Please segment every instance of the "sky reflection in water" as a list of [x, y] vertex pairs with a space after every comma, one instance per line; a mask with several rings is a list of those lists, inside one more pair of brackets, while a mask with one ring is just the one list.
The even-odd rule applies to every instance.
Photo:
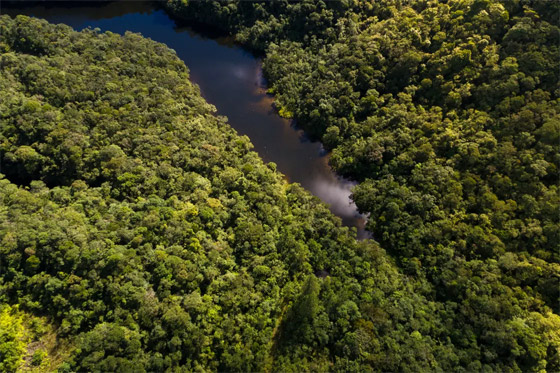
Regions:
[[56, 2], [49, 5], [31, 6], [18, 5], [14, 8], [2, 7], [2, 14], [23, 14], [44, 18], [54, 23], [65, 23], [78, 30], [89, 27], [122, 34], [126, 31], [139, 32], [144, 36], [166, 44], [176, 52], [189, 68], [192, 80], [198, 84], [205, 99], [217, 107], [218, 114], [227, 116], [231, 125], [241, 134], [249, 137], [259, 155], [267, 162], [277, 163], [277, 169], [285, 175], [290, 182], [297, 182], [330, 205], [331, 211], [340, 217], [345, 225], [358, 228], [358, 238], [370, 237], [364, 229], [365, 218], [359, 214], [349, 197], [353, 183], [336, 176], [328, 165], [328, 158], [319, 142], [310, 142], [301, 130], [294, 127], [291, 121], [279, 117], [273, 107], [273, 98], [266, 94], [260, 61], [225, 38], [207, 38], [188, 27], [178, 26], [161, 10], [155, 10], [150, 2], [120, 2], [88, 6]]

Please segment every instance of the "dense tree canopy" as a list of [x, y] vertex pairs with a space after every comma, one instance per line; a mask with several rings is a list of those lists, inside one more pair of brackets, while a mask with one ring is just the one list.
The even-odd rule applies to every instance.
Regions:
[[169, 48], [129, 32], [123, 36], [87, 29], [81, 32], [26, 17], [0, 17], [0, 305], [0, 323], [14, 319], [12, 329], [0, 334], [0, 356], [8, 371], [16, 369], [32, 348], [15, 342], [24, 329], [19, 311], [49, 318], [64, 346], [60, 370], [101, 371], [419, 371], [519, 371], [560, 370], [558, 175], [560, 130], [558, 97], [558, 6], [552, 2], [448, 1], [225, 2], [172, 0], [166, 8], [177, 16], [221, 27], [249, 47], [264, 52], [265, 73], [282, 115], [293, 117], [331, 150], [334, 169], [359, 181], [353, 197], [361, 210], [370, 214], [368, 226], [377, 241], [357, 242], [323, 204], [297, 185], [286, 183], [272, 164], [264, 164], [252, 150], [249, 138], [238, 136], [189, 81], [188, 69]]
[[[410, 1], [389, 0], [383, 1], [222, 2], [212, 1], [182, 2], [169, 0], [166, 7], [178, 17], [202, 19], [235, 35], [238, 41], [264, 53], [264, 70], [282, 115], [295, 118], [301, 126], [332, 150], [331, 165], [339, 172], [360, 182], [352, 197], [362, 212], [370, 214], [368, 227], [384, 249], [393, 256], [404, 273], [427, 284], [426, 297], [443, 305], [452, 343], [474, 362], [509, 361], [521, 369], [542, 368], [529, 350], [520, 353], [517, 343], [505, 342], [514, 334], [511, 317], [520, 309], [540, 311], [541, 315], [559, 311], [560, 252], [559, 199], [560, 130], [559, 71], [560, 59], [559, 2], [546, 1]], [[558, 353], [550, 349], [548, 370], [558, 370]], [[537, 335], [534, 323], [525, 323]]]
[[[448, 369], [456, 363], [444, 326], [435, 316], [441, 309], [422, 295], [419, 285], [400, 273], [374, 241], [357, 242], [325, 205], [298, 186], [287, 184], [271, 165], [265, 165], [252, 150], [248, 138], [238, 136], [200, 95], [197, 87], [189, 82], [188, 70], [170, 49], [133, 33], [120, 35], [88, 29], [76, 33], [68, 27], [22, 16], [13, 19], [3, 15], [0, 36], [0, 154], [2, 175], [0, 182], [0, 304], [18, 304], [21, 310], [50, 318], [66, 348], [61, 371], [127, 371], [202, 370], [237, 371], [325, 369], [363, 370], [367, 369], [406, 370], [418, 367]], [[13, 351], [3, 367], [10, 372], [33, 346], [13, 348], [14, 334], [9, 331], [0, 348]], [[538, 336], [539, 346], [546, 349], [550, 341]], [[3, 305], [2, 318], [11, 310]]]

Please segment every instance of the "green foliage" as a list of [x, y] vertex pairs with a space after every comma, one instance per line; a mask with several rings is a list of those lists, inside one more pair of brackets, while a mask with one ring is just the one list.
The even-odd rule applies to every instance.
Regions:
[[17, 313], [17, 308], [13, 308], [9, 306], [5, 305], [0, 309], [0, 370], [6, 372], [15, 372], [20, 365], [22, 364], [26, 346], [23, 323], [23, 319], [21, 315]]
[[[0, 259], [0, 297], [31, 312], [47, 315], [57, 323], [59, 336], [73, 340], [76, 346], [60, 370], [109, 371], [328, 371], [559, 371], [559, 265], [558, 174], [558, 6], [555, 2], [437, 1], [228, 2], [171, 0], [166, 7], [179, 16], [217, 25], [250, 47], [265, 53], [264, 71], [283, 115], [291, 117], [332, 150], [331, 164], [338, 171], [359, 181], [353, 196], [361, 211], [370, 214], [368, 227], [392, 259], [373, 241], [357, 242], [321, 202], [262, 163], [246, 137], [239, 137], [200, 95], [183, 63], [167, 47], [130, 33], [121, 36], [87, 29], [81, 32], [26, 17], [0, 17], [0, 173]], [[22, 361], [16, 330], [6, 329], [4, 346], [10, 370]]]
[[66, 341], [57, 340], [52, 324], [44, 317], [37, 317], [20, 310], [19, 304], [12, 306], [5, 304], [0, 304], [0, 371], [5, 372], [40, 372], [55, 371], [60, 365], [61, 358], [68, 354]]
[[[246, 137], [239, 137], [201, 96], [197, 87], [189, 82], [188, 70], [172, 50], [131, 32], [121, 36], [87, 29], [79, 32], [30, 17], [0, 17], [0, 96], [0, 184], [0, 295], [3, 301], [20, 304], [26, 311], [47, 316], [57, 325], [57, 338], [73, 341], [60, 371], [229, 371], [362, 369], [397, 370], [434, 367], [444, 370], [450, 366], [443, 357], [455, 354], [445, 338], [444, 326], [435, 316], [441, 306], [424, 298], [425, 290], [401, 274], [374, 241], [358, 242], [325, 205], [296, 184], [290, 184], [260, 160]], [[28, 359], [39, 363], [40, 355]]]
[[37, 349], [33, 354], [31, 360], [31, 365], [34, 366], [41, 366], [41, 365], [44, 361], [45, 358], [47, 354], [46, 351], [45, 351], [41, 349]]
[[[558, 367], [557, 341], [542, 334], [532, 320], [532, 312], [556, 317], [559, 311], [560, 251], [560, 230], [558, 185], [560, 102], [558, 98], [560, 38], [558, 1], [407, 1], [289, 2], [199, 1], [184, 6], [172, 0], [166, 6], [176, 16], [214, 24], [236, 37], [239, 42], [264, 53], [264, 72], [282, 113], [290, 113], [307, 132], [322, 140], [332, 152], [330, 163], [337, 171], [360, 182], [352, 196], [361, 211], [370, 215], [368, 228], [406, 274], [412, 278], [439, 310], [438, 319], [446, 328], [428, 333], [437, 340], [450, 342], [454, 354], [443, 352], [429, 369], [506, 370], [536, 371]], [[369, 351], [370, 366], [383, 370], [405, 370], [414, 359], [395, 365], [378, 361]], [[348, 361], [336, 360], [340, 369], [353, 370]], [[413, 331], [412, 341], [425, 335], [422, 331]], [[285, 361], [284, 369], [295, 369]], [[403, 348], [398, 358], [406, 359]], [[365, 350], [375, 351], [374, 343]]]

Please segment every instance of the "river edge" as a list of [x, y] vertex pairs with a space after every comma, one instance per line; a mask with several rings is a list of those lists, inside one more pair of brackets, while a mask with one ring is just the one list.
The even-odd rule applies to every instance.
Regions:
[[[228, 116], [228, 123], [241, 135], [247, 135], [254, 145], [254, 149], [265, 162], [274, 162], [287, 181], [301, 184], [304, 188], [327, 204], [332, 213], [341, 218], [343, 225], [356, 228], [356, 239], [372, 238], [370, 232], [365, 230], [367, 218], [359, 213], [350, 196], [352, 187], [357, 183], [335, 173], [328, 163], [329, 154], [318, 139], [311, 139], [295, 120], [280, 117], [273, 95], [269, 93], [262, 69], [263, 54], [248, 48], [218, 29], [179, 18], [170, 14], [160, 2], [116, 2], [108, 1], [96, 2], [38, 1], [34, 2], [6, 2], [0, 10], [0, 14], [16, 15], [21, 14], [43, 18], [53, 23], [64, 23], [78, 30], [89, 27], [120, 33], [126, 31], [137, 32], [174, 50], [190, 71], [190, 80], [199, 86], [202, 96], [218, 109], [216, 115]], [[229, 77], [216, 76], [216, 70], [206, 75], [204, 70], [207, 66], [199, 67], [200, 61], [183, 58], [193, 51], [183, 46], [192, 42], [192, 39], [206, 41], [210, 40], [221, 48], [240, 51], [246, 58], [240, 62], [238, 56], [231, 58], [244, 69], [233, 71], [232, 75], [237, 75], [238, 80], [229, 81]], [[233, 88], [232, 96], [240, 83], [253, 92], [239, 92], [233, 105], [237, 107], [232, 111], [228, 88]], [[218, 85], [218, 89], [226, 92], [225, 98], [215, 93], [215, 80], [228, 80], [226, 84]], [[134, 16], [144, 22], [118, 22]], [[202, 53], [217, 54], [211, 47], [203, 46]], [[215, 70], [222, 67], [211, 57], [209, 62]], [[247, 122], [264, 123], [268, 126], [248, 126]], [[182, 38], [170, 38], [169, 31], [176, 36], [180, 34]], [[247, 112], [239, 111], [239, 107], [244, 107]], [[169, 26], [171, 30], [159, 30]], [[147, 21], [154, 22], [146, 27]]]

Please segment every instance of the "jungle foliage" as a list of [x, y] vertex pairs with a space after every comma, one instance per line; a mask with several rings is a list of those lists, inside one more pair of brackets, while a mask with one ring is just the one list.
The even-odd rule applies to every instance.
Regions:
[[[370, 214], [368, 226], [377, 241], [357, 242], [321, 202], [297, 185], [287, 184], [272, 164], [263, 164], [246, 137], [238, 136], [201, 96], [183, 63], [165, 46], [130, 33], [123, 36], [91, 30], [78, 31], [26, 17], [0, 17], [0, 203], [0, 303], [16, 305], [57, 325], [57, 336], [73, 345], [61, 371], [374, 371], [560, 371], [558, 172], [560, 132], [558, 90], [558, 4], [547, 1], [376, 1], [228, 2], [171, 0], [166, 8], [177, 16], [220, 27], [246, 45], [265, 54], [264, 69], [280, 110], [332, 149], [332, 167], [360, 182], [353, 194], [360, 210]], [[19, 313], [3, 305], [0, 318], [14, 320], [17, 328], [1, 335], [0, 351], [9, 351], [8, 371], [20, 366], [26, 348], [17, 342]]]
[[[560, 201], [558, 188], [560, 157], [560, 103], [559, 99], [560, 31], [558, 24], [560, 4], [554, 1], [424, 0], [258, 2], [178, 1], [167, 1], [167, 8], [178, 17], [201, 20], [232, 34], [241, 43], [264, 54], [264, 70], [282, 115], [295, 118], [298, 124], [332, 150], [331, 164], [337, 171], [360, 182], [352, 197], [362, 212], [370, 214], [368, 227], [377, 241], [395, 259], [403, 273], [425, 284], [425, 296], [446, 310], [441, 314], [461, 365], [477, 371], [490, 367], [494, 370], [504, 370], [506, 366], [524, 370], [545, 368], [527, 348], [522, 352], [512, 323], [520, 313], [531, 310], [541, 315], [559, 315]], [[558, 349], [550, 347], [547, 351], [548, 370], [558, 370]], [[524, 324], [535, 336], [544, 335], [529, 322]]]
[[[441, 303], [426, 299], [424, 285], [402, 274], [375, 241], [355, 241], [355, 232], [343, 226], [324, 204], [296, 184], [288, 184], [272, 164], [264, 164], [252, 149], [248, 138], [237, 135], [224, 118], [215, 115], [215, 108], [202, 99], [198, 87], [189, 82], [188, 69], [171, 49], [133, 33], [121, 35], [89, 29], [77, 32], [66, 26], [23, 16], [0, 16], [0, 299], [0, 322], [13, 324], [15, 329], [0, 332], [2, 371], [20, 370], [28, 348], [22, 344], [18, 315], [8, 303], [55, 326], [58, 341], [65, 351], [58, 370], [99, 372], [188, 371], [414, 370], [419, 369], [449, 370], [463, 362], [450, 341]], [[554, 346], [556, 316], [521, 307], [512, 315], [513, 343], [518, 343], [520, 355], [529, 347], [541, 366]], [[45, 356], [32, 355], [30, 365], [41, 366]], [[533, 326], [546, 333], [535, 336]]]

